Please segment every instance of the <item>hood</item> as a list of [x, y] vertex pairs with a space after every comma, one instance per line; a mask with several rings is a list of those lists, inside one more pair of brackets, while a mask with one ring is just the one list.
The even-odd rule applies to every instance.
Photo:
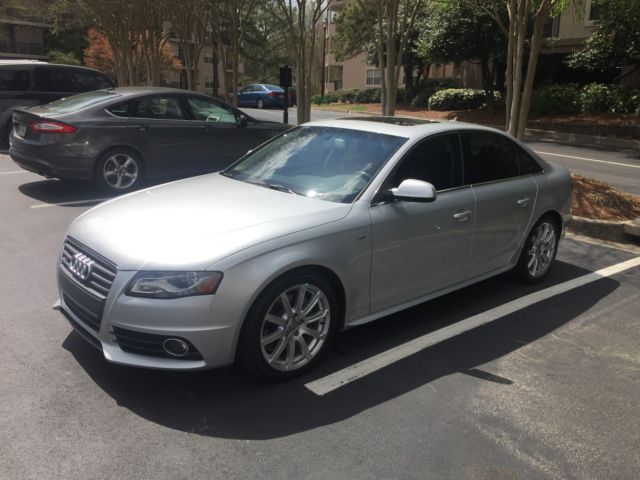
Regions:
[[104, 203], [86, 212], [75, 220], [70, 227], [68, 234], [118, 265], [119, 270], [203, 270], [230, 254], [278, 237], [338, 220], [349, 212], [351, 205], [334, 203], [278, 191], [234, 180], [216, 173], [175, 182], [133, 193]]

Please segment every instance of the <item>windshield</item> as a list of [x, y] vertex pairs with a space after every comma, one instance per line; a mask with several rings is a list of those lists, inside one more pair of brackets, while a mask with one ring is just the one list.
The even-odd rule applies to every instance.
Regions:
[[84, 108], [98, 104], [107, 100], [114, 99], [120, 95], [107, 91], [94, 91], [83, 93], [58, 100], [45, 105], [42, 107], [57, 113], [65, 113], [74, 112]]
[[389, 158], [406, 142], [407, 138], [348, 129], [310, 126], [297, 128], [282, 135], [260, 149], [250, 154], [223, 172], [223, 175], [242, 181], [287, 192], [339, 203], [348, 203], [352, 202]]

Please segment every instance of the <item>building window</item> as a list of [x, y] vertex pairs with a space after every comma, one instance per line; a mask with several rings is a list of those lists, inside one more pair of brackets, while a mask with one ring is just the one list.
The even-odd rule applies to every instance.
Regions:
[[600, 10], [601, 6], [598, 4], [598, 0], [586, 0], [585, 25], [589, 26], [593, 25], [599, 19], [600, 15]]
[[205, 83], [205, 89], [213, 91], [213, 76], [211, 75], [205, 75], [205, 80], [204, 85]]
[[204, 53], [204, 63], [207, 64], [213, 64], [213, 52], [209, 50], [205, 50]]
[[366, 85], [369, 86], [376, 86], [381, 84], [381, 69], [367, 69], [366, 72]]

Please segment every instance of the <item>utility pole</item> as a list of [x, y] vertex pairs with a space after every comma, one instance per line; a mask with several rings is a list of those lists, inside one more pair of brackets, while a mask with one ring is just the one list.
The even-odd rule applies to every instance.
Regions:
[[328, 25], [328, 19], [326, 15], [323, 21], [323, 41], [322, 58], [321, 81], [321, 101], [324, 97], [325, 89], [325, 74], [326, 66], [325, 68], [326, 60], [326, 41]]

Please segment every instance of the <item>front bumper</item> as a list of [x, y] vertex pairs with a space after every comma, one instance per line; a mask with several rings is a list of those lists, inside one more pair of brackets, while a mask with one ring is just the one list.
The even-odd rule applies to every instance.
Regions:
[[[98, 322], [89, 322], [81, 309], [88, 299], [80, 298], [83, 294], [82, 285], [63, 268], [58, 268], [59, 299], [52, 307], [61, 312], [79, 334], [102, 353], [107, 361], [124, 365], [167, 370], [195, 370], [219, 367], [231, 364], [234, 360], [238, 321], [224, 312], [224, 307], [214, 307], [214, 297], [204, 296], [167, 300], [130, 297], [124, 294], [124, 290], [135, 272], [118, 272], [111, 289], [104, 303]], [[149, 353], [142, 354], [140, 348], [136, 348], [134, 354], [117, 334], [122, 331], [134, 334], [145, 342], [145, 338], [180, 338], [188, 342], [197, 354], [182, 358], [158, 355], [159, 342], [150, 346]], [[139, 341], [137, 345], [145, 345]]]

